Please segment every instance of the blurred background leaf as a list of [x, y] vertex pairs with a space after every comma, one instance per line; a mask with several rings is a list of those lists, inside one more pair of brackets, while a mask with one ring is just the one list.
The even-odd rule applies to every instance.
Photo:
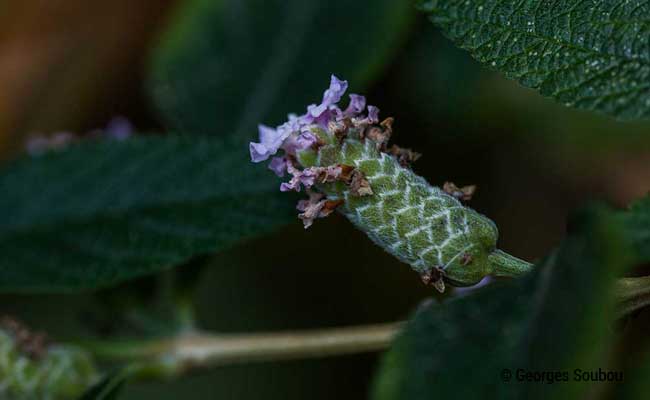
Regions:
[[532, 294], [534, 305], [528, 311], [530, 321], [516, 351], [513, 367], [520, 366], [529, 371], [569, 371], [568, 381], [558, 385], [520, 384], [520, 398], [541, 399], [551, 398], [566, 399], [584, 398], [595, 395], [593, 382], [575, 382], [572, 376], [576, 368], [585, 371], [599, 368], [605, 369], [612, 368], [610, 358], [613, 345], [613, 326], [616, 320], [614, 281], [632, 267], [631, 246], [626, 239], [624, 227], [605, 209], [591, 208], [573, 217], [571, 230], [575, 231], [567, 238], [560, 248], [545, 260], [540, 266], [536, 292]]
[[0, 176], [0, 209], [13, 210], [0, 222], [0, 251], [3, 255], [0, 271], [0, 291], [52, 291], [96, 288], [177, 265], [194, 256], [222, 249], [244, 238], [268, 232], [293, 218], [290, 197], [276, 195], [277, 184], [263, 168], [257, 168], [250, 163], [245, 152], [226, 140], [171, 137], [136, 138], [122, 142], [106, 142], [74, 146], [66, 151], [50, 153], [34, 158], [26, 158], [5, 169]]
[[376, 400], [417, 399], [430, 399], [435, 397], [468, 398], [476, 397], [498, 399], [513, 398], [514, 388], [500, 383], [499, 371], [510, 364], [531, 302], [529, 292], [534, 288], [531, 278], [523, 282], [493, 285], [467, 297], [460, 298], [441, 304], [430, 303], [422, 306], [416, 313], [383, 359], [376, 381], [372, 397]]
[[376, 0], [349, 1], [341, 0], [271, 0], [228, 0], [216, 2], [208, 0], [192, 0], [186, 2], [176, 17], [172, 28], [166, 34], [155, 55], [150, 86], [160, 115], [170, 128], [183, 132], [210, 134], [232, 133], [249, 138], [255, 138], [257, 124], [280, 125], [290, 112], [304, 113], [307, 104], [319, 101], [331, 73], [350, 81], [352, 92], [359, 91], [378, 76], [405, 36], [414, 11], [410, 1]]
[[[576, 368], [588, 370], [594, 366], [605, 367], [612, 339], [609, 328], [613, 321], [613, 298], [612, 285], [616, 275], [628, 266], [627, 248], [619, 226], [612, 217], [599, 213], [587, 217], [580, 234], [573, 235], [555, 252], [539, 265], [533, 274], [504, 285], [494, 285], [471, 295], [439, 305], [429, 304], [420, 308], [384, 359], [374, 390], [374, 399], [428, 399], [433, 397], [484, 398], [582, 398], [593, 385], [569, 381], [558, 385], [538, 383], [518, 384], [515, 370], [522, 368], [527, 371], [571, 371]], [[512, 374], [512, 381], [503, 381], [500, 372], [508, 368]]]
[[583, 2], [578, 0], [558, 2], [546, 1], [515, 3], [503, 0], [453, 1], [423, 0], [420, 6], [451, 40], [471, 53], [475, 58], [517, 80], [525, 86], [539, 90], [542, 95], [549, 96], [566, 105], [604, 113], [624, 119], [645, 118], [650, 117], [650, 99], [647, 82], [650, 75], [650, 55], [647, 44], [647, 37], [650, 27], [646, 17], [650, 11], [648, 4], [639, 1], [617, 2]]

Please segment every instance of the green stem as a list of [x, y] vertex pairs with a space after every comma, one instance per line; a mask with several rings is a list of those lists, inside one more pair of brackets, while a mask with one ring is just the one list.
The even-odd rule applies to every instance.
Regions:
[[[234, 364], [275, 360], [325, 357], [339, 355], [379, 351], [388, 347], [402, 323], [388, 323], [374, 325], [281, 333], [247, 334], [213, 334], [194, 331], [188, 331], [173, 338], [153, 339], [138, 341], [102, 341], [78, 342], [77, 344], [89, 350], [99, 361], [116, 362], [125, 362], [133, 368], [135, 379], [165, 379], [179, 376], [191, 370]], [[638, 309], [650, 305], [650, 276], [634, 278], [620, 278], [616, 284], [616, 295], [619, 317]], [[496, 276], [515, 277], [528, 272], [533, 268], [531, 264], [498, 250], [489, 257]]]
[[491, 264], [494, 275], [500, 277], [517, 277], [529, 272], [533, 269], [534, 265], [511, 255], [507, 253], [497, 249], [488, 256], [488, 260]]
[[400, 322], [353, 327], [326, 329], [316, 331], [279, 333], [220, 335], [196, 332], [184, 334], [173, 338], [123, 342], [116, 341], [102, 342], [82, 342], [78, 344], [91, 351], [99, 361], [125, 361], [138, 364], [138, 378], [167, 378], [180, 375], [192, 369], [260, 361], [311, 358], [379, 351], [387, 348], [400, 327]]
[[[642, 277], [628, 277], [618, 279], [615, 284], [615, 290], [617, 313], [619, 318], [637, 310], [650, 305], [650, 276]], [[517, 277], [526, 273], [532, 270], [534, 265], [510, 255], [500, 250], [496, 250], [487, 258], [492, 266], [494, 275], [504, 277]]]

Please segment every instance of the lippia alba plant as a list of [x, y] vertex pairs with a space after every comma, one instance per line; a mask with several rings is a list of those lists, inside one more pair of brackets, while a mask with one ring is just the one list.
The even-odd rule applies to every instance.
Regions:
[[[86, 292], [77, 311], [93, 317], [82, 332], [72, 332], [62, 314], [73, 315], [71, 309], [52, 307], [50, 316], [70, 342], [50, 341], [8, 318], [0, 319], [0, 400], [115, 400], [127, 381], [176, 379], [199, 368], [386, 350], [371, 394], [375, 400], [427, 400], [433, 398], [586, 398], [602, 390], [573, 385], [522, 385], [499, 382], [501, 369], [521, 366], [530, 372], [602, 367], [612, 360], [628, 362], [616, 352], [622, 341], [612, 327], [650, 304], [650, 277], [624, 277], [633, 267], [650, 261], [650, 196], [621, 211], [597, 205], [571, 218], [565, 239], [534, 266], [499, 249], [499, 229], [490, 218], [467, 206], [476, 187], [432, 184], [416, 160], [434, 152], [424, 144], [414, 151], [397, 145], [413, 126], [424, 143], [434, 123], [452, 126], [456, 117], [413, 114], [413, 103], [426, 112], [436, 103], [479, 128], [459, 134], [463, 143], [475, 140], [481, 147], [468, 160], [479, 163], [474, 155], [487, 154], [506, 166], [511, 154], [499, 145], [520, 145], [513, 137], [501, 137], [493, 148], [493, 123], [524, 123], [521, 113], [501, 113], [505, 91], [496, 80], [467, 88], [451, 102], [447, 95], [465, 83], [472, 56], [487, 67], [566, 105], [626, 119], [650, 117], [650, 9], [646, 1], [593, 1], [421, 0], [418, 7], [446, 37], [462, 49], [455, 62], [436, 46], [442, 43], [410, 23], [416, 14], [412, 3], [389, 0], [190, 0], [154, 54], [148, 88], [166, 135], [141, 135], [123, 121], [101, 133], [39, 135], [27, 143], [25, 156], [0, 172], [0, 281], [0, 291], [7, 294], [12, 313], [19, 294]], [[254, 300], [283, 289], [273, 257], [254, 257], [248, 266], [241, 250], [221, 253], [254, 237], [261, 255], [276, 250], [286, 253], [287, 237], [263, 238], [292, 222], [307, 229], [338, 212], [387, 253], [360, 266], [366, 254], [339, 251], [337, 238], [322, 236], [317, 248], [324, 259], [293, 266], [304, 270], [328, 267], [328, 279], [347, 287], [352, 298], [367, 297], [378, 308], [404, 301], [399, 316], [409, 307], [418, 309], [409, 320], [311, 331], [230, 334], [206, 332], [197, 313], [208, 309], [221, 319], [231, 307], [241, 322], [298, 324], [283, 307], [303, 307], [302, 298], [270, 304], [285, 321], [245, 320], [246, 314], [220, 297], [199, 296], [223, 293], [199, 272], [233, 264], [232, 273], [271, 279], [236, 279], [242, 283], [227, 294]], [[364, 89], [382, 75], [384, 96], [406, 121], [395, 121], [357, 94], [347, 94], [348, 82], [333, 75], [320, 101], [293, 115], [322, 90], [322, 80], [333, 72]], [[378, 271], [393, 258], [409, 265], [429, 288], [409, 291], [417, 278], [401, 287]], [[326, 288], [327, 308], [352, 311], [355, 302], [331, 291], [322, 281], [297, 277], [301, 289]], [[516, 195], [495, 203], [504, 209], [515, 200], [522, 208], [515, 212], [532, 232], [545, 229], [523, 214], [532, 211], [516, 179]], [[438, 150], [444, 174], [474, 174], [473, 164], [463, 171]], [[298, 312], [323, 325], [339, 322], [311, 309]], [[367, 267], [396, 297], [367, 284]], [[249, 144], [258, 122], [283, 120], [278, 127], [258, 126], [259, 139]], [[547, 123], [538, 118], [520, 131], [527, 132]], [[113, 291], [109, 288], [137, 278], [138, 282]], [[423, 293], [434, 297], [415, 307]], [[209, 305], [193, 303], [198, 297], [209, 299]], [[566, 132], [580, 124], [560, 124]], [[210, 390], [225, 383], [209, 380]], [[292, 373], [288, 385], [299, 387]], [[648, 347], [647, 339], [632, 351]], [[642, 373], [637, 382], [650, 382]]]
[[321, 103], [308, 106], [306, 114], [299, 116], [289, 114], [289, 121], [274, 129], [263, 125], [259, 126], [260, 142], [249, 144], [252, 162], [263, 162], [282, 149], [283, 155], [273, 157], [268, 167], [281, 178], [288, 172], [291, 176], [290, 182], [281, 183], [280, 190], [285, 191], [306, 189], [309, 198], [298, 203], [299, 216], [307, 229], [316, 218], [324, 217], [337, 210], [368, 235], [371, 240], [402, 261], [409, 264], [425, 281], [443, 293], [446, 283], [458, 286], [475, 285], [488, 275], [516, 276], [529, 270], [532, 265], [496, 249], [498, 234], [497, 226], [487, 217], [462, 204], [459, 198], [465, 195], [462, 190], [455, 190], [448, 184], [444, 190], [432, 185], [412, 170], [410, 165], [419, 155], [411, 150], [388, 144], [393, 132], [393, 119], [389, 117], [380, 122], [378, 107], [367, 105], [365, 97], [351, 93], [349, 105], [343, 111], [338, 105], [349, 84], [332, 75], [330, 86], [324, 93]]

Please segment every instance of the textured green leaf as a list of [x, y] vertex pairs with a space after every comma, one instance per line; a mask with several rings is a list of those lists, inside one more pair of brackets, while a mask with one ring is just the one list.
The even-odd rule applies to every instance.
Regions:
[[[374, 389], [374, 398], [379, 400], [449, 398], [561, 398], [582, 393], [587, 387], [564, 382], [560, 385], [536, 384], [520, 384], [516, 377], [518, 368], [530, 371], [567, 370], [605, 367], [602, 357], [607, 348], [613, 302], [609, 289], [616, 273], [626, 266], [625, 245], [619, 240], [620, 232], [612, 219], [600, 216], [583, 230], [587, 233], [572, 236], [530, 275], [516, 281], [490, 286], [466, 297], [454, 299], [445, 304], [431, 304], [420, 308], [385, 358]], [[502, 382], [502, 369], [510, 369], [512, 381]]]
[[165, 36], [154, 57], [150, 87], [160, 113], [174, 128], [184, 132], [214, 134], [229, 132], [250, 136], [256, 134], [256, 125], [261, 122], [274, 126], [284, 121], [288, 112], [304, 112], [306, 105], [319, 99], [332, 73], [350, 81], [352, 90], [359, 90], [380, 73], [405, 32], [412, 15], [413, 5], [408, 1], [380, 0], [222, 0], [191, 0], [181, 9], [170, 30]]
[[267, 232], [292, 219], [291, 199], [277, 193], [277, 185], [265, 169], [250, 163], [245, 147], [242, 143], [185, 137], [148, 137], [121, 142], [78, 145], [61, 153], [50, 153], [38, 158], [19, 161], [0, 172], [0, 207], [4, 212], [0, 225], [0, 291], [48, 291], [93, 288], [155, 272], [182, 262], [195, 255], [220, 250], [242, 239]]
[[475, 58], [527, 86], [570, 106], [602, 112], [624, 119], [650, 117], [650, 18], [650, 3], [638, 0], [623, 1], [619, 0], [588, 1], [578, 0], [561, 1], [553, 0], [427, 0], [421, 2], [421, 7], [449, 38], [461, 47], [468, 50]]

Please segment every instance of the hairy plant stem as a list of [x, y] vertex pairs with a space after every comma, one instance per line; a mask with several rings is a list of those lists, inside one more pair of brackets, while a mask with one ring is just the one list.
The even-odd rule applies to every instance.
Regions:
[[129, 362], [134, 365], [135, 377], [142, 379], [151, 378], [155, 379], [176, 377], [194, 369], [260, 361], [313, 358], [378, 351], [387, 348], [402, 323], [388, 323], [353, 327], [281, 333], [249, 334], [213, 334], [198, 332], [188, 332], [172, 338], [131, 341], [84, 342], [78, 343], [93, 353], [98, 360], [103, 361]]
[[534, 265], [511, 255], [503, 251], [496, 249], [488, 257], [488, 261], [492, 266], [494, 275], [500, 277], [517, 277], [529, 272], [534, 268]]
[[[650, 276], [644, 276], [642, 277], [629, 277], [619, 278], [615, 283], [614, 287], [616, 303], [616, 317], [621, 318], [635, 311], [650, 305]], [[487, 258], [493, 267], [494, 275], [502, 277], [518, 277], [532, 270], [534, 265], [511, 255], [500, 250], [496, 250]]]

